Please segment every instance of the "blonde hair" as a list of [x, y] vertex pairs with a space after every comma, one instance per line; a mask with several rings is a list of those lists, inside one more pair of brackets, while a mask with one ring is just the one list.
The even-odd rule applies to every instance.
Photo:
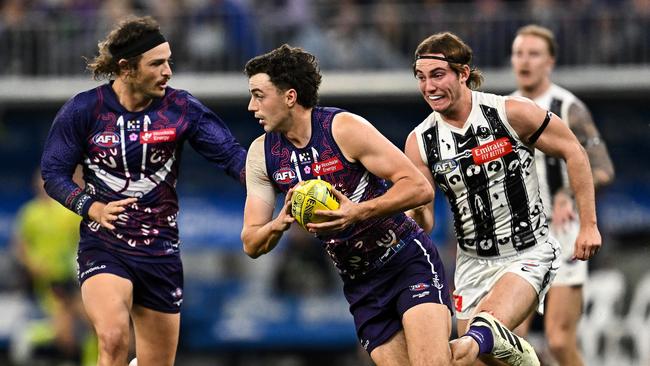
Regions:
[[549, 54], [555, 59], [557, 52], [557, 44], [553, 32], [549, 29], [545, 27], [534, 24], [529, 24], [518, 29], [516, 35], [518, 36], [523, 35], [521, 36], [528, 35], [535, 36], [540, 38], [546, 42]]

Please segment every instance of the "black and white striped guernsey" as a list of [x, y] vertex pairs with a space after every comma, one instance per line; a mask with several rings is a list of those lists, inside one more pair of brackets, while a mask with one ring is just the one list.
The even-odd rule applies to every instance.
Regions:
[[421, 157], [432, 173], [437, 185], [447, 195], [453, 214], [455, 231], [460, 249], [467, 255], [478, 257], [506, 257], [546, 241], [548, 234], [548, 227], [540, 196], [534, 156], [534, 148], [523, 143], [508, 122], [505, 111], [506, 97], [473, 91], [471, 112], [463, 128], [457, 128], [446, 123], [437, 112], [431, 113], [415, 130]]

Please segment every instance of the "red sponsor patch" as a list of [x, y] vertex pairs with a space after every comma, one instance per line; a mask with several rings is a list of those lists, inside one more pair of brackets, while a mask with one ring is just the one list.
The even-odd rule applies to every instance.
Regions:
[[477, 147], [471, 149], [473, 158], [474, 164], [482, 164], [496, 159], [506, 155], [512, 151], [512, 145], [507, 137], [504, 137]]
[[176, 137], [176, 128], [166, 128], [164, 129], [156, 130], [140, 132], [140, 144], [148, 144], [166, 142], [175, 141]]
[[311, 167], [313, 172], [313, 176], [319, 176], [336, 172], [343, 169], [343, 166], [341, 162], [338, 157], [334, 157], [320, 162], [312, 163]]
[[457, 312], [460, 312], [462, 309], [462, 296], [454, 294], [453, 295], [454, 307]]

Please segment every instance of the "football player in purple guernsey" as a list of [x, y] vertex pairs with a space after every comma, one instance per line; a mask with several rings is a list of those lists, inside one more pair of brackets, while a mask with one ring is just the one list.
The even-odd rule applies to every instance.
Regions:
[[[315, 57], [299, 48], [284, 45], [268, 53], [252, 59], [245, 65], [251, 96], [249, 108], [266, 132], [251, 144], [247, 162], [247, 193], [242, 234], [245, 253], [254, 258], [271, 251], [295, 219], [290, 214], [290, 204], [293, 188], [297, 183], [311, 179], [319, 179], [329, 182], [341, 206], [336, 210], [317, 210], [314, 214], [326, 216], [328, 221], [307, 224], [306, 228], [315, 234], [336, 266], [343, 282], [343, 290], [354, 319], [359, 341], [377, 365], [448, 365], [452, 359], [448, 340], [451, 329], [451, 294], [445, 279], [443, 265], [436, 249], [427, 234], [402, 211], [430, 202], [433, 196], [432, 187], [404, 154], [362, 117], [338, 108], [317, 106], [321, 75]], [[284, 205], [274, 217], [275, 198], [278, 193], [286, 193]]]
[[[85, 308], [99, 338], [99, 366], [127, 365], [130, 318], [134, 326], [138, 364], [142, 366], [173, 365], [179, 337], [180, 309], [183, 299], [183, 273], [179, 250], [177, 181], [182, 147], [186, 140], [199, 153], [236, 180], [243, 182], [246, 152], [219, 117], [186, 91], [167, 86], [172, 74], [170, 66], [171, 48], [161, 33], [158, 23], [151, 17], [132, 18], [122, 21], [99, 45], [99, 54], [87, 64], [97, 80], [106, 78], [108, 83], [73, 96], [58, 112], [46, 142], [41, 164], [45, 188], [49, 195], [82, 217], [78, 255], [78, 276]], [[76, 164], [82, 164], [86, 186], [83, 190], [71, 180]]]

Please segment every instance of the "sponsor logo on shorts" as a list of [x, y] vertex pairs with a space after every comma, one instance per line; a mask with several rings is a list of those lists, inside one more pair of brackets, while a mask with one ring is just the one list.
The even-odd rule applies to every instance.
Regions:
[[92, 267], [85, 271], [81, 273], [80, 278], [84, 278], [85, 276], [98, 270], [102, 270], [106, 268], [106, 265], [102, 264], [102, 265]]
[[427, 289], [431, 286], [425, 283], [417, 283], [419, 284], [411, 285], [409, 287], [410, 291], [422, 291]]
[[432, 280], [433, 281], [433, 285], [436, 289], [440, 290], [444, 287], [442, 283], [441, 283], [437, 273], [434, 273], [434, 276]]
[[423, 291], [423, 292], [416, 294], [412, 295], [412, 298], [422, 298], [429, 295], [430, 293], [430, 291]]
[[181, 288], [178, 287], [169, 293], [174, 300], [172, 303], [178, 307], [180, 307], [183, 302], [183, 291]]
[[367, 349], [369, 345], [369, 340], [366, 340], [360, 339], [360, 342], [363, 348], [367, 350]]
[[521, 267], [521, 271], [526, 272], [532, 272], [536, 267], [540, 267], [538, 263], [528, 262], [527, 263], [523, 263], [523, 266]]

